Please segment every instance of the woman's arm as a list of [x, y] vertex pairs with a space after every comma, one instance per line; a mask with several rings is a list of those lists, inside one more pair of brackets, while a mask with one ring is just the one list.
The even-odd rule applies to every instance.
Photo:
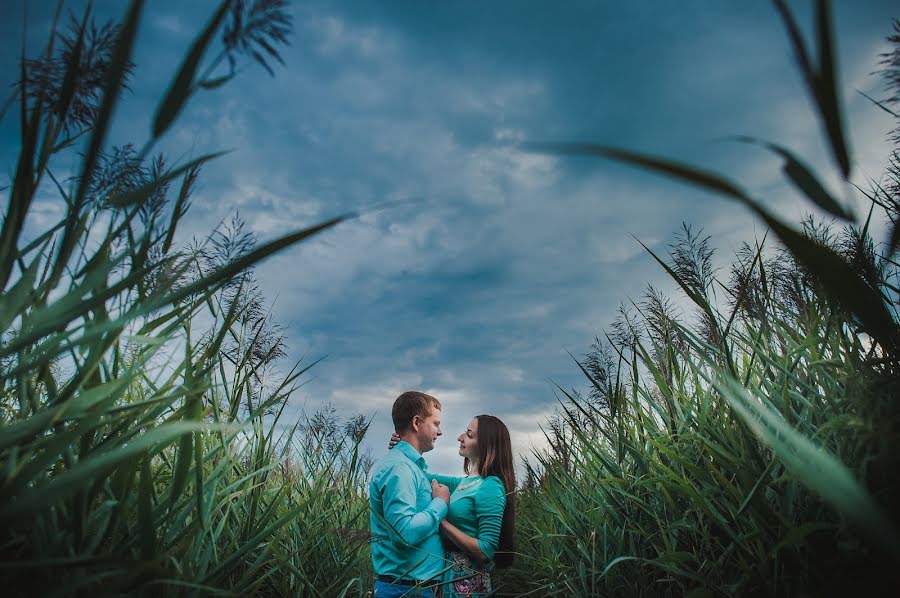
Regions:
[[478, 539], [467, 535], [445, 519], [440, 522], [440, 528], [446, 537], [456, 546], [476, 561], [480, 563], [484, 563], [490, 560], [481, 550], [479, 546]]
[[483, 481], [475, 497], [478, 537], [473, 537], [466, 534], [445, 519], [441, 521], [440, 528], [444, 534], [449, 539], [460, 549], [477, 561], [482, 563], [490, 561], [493, 557], [498, 547], [506, 499], [506, 492], [498, 477], [490, 476]]
[[426, 471], [426, 475], [429, 481], [436, 480], [441, 484], [448, 486], [451, 493], [454, 492], [459, 485], [466, 478], [462, 477], [457, 477], [431, 473]]

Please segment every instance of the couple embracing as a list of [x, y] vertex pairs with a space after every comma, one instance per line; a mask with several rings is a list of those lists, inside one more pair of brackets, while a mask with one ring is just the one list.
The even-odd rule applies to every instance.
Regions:
[[373, 538], [372, 559], [376, 576], [374, 598], [412, 597], [433, 598], [480, 597], [491, 593], [490, 573], [494, 565], [507, 566], [512, 562], [515, 501], [515, 479], [509, 431], [498, 418], [488, 415], [475, 416], [459, 438], [459, 455], [463, 457], [463, 478], [430, 473], [422, 455], [432, 449], [441, 432], [441, 404], [434, 396], [411, 390], [400, 395], [393, 404], [392, 417], [396, 432], [390, 441], [391, 452], [374, 467], [369, 487], [370, 519]]

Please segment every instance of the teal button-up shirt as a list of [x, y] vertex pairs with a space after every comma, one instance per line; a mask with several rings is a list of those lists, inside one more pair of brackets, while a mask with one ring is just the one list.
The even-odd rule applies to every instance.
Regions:
[[431, 497], [431, 484], [426, 475], [427, 467], [421, 454], [407, 442], [401, 441], [374, 468], [369, 486], [370, 526], [373, 537], [371, 551], [375, 574], [411, 580], [428, 580], [439, 576], [445, 568], [444, 553], [438, 533], [439, 524], [449, 509], [443, 500]]

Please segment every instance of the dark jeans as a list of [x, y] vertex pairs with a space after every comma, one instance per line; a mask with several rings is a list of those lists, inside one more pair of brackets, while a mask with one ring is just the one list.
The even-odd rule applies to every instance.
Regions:
[[392, 584], [375, 579], [373, 598], [434, 598], [435, 594], [432, 588], [424, 588], [406, 585], [396, 584]]

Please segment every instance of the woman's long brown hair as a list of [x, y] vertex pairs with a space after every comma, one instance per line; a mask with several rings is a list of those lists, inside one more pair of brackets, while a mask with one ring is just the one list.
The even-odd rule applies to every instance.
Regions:
[[[496, 476], [501, 480], [506, 491], [506, 499], [498, 546], [494, 561], [497, 567], [507, 567], [511, 565], [514, 557], [515, 501], [516, 482], [510, 436], [507, 428], [499, 418], [491, 415], [479, 415], [474, 418], [478, 421], [477, 434], [477, 446], [479, 457], [479, 469], [478, 473], [481, 477]], [[464, 470], [468, 475], [470, 465], [468, 457], [464, 461]]]

